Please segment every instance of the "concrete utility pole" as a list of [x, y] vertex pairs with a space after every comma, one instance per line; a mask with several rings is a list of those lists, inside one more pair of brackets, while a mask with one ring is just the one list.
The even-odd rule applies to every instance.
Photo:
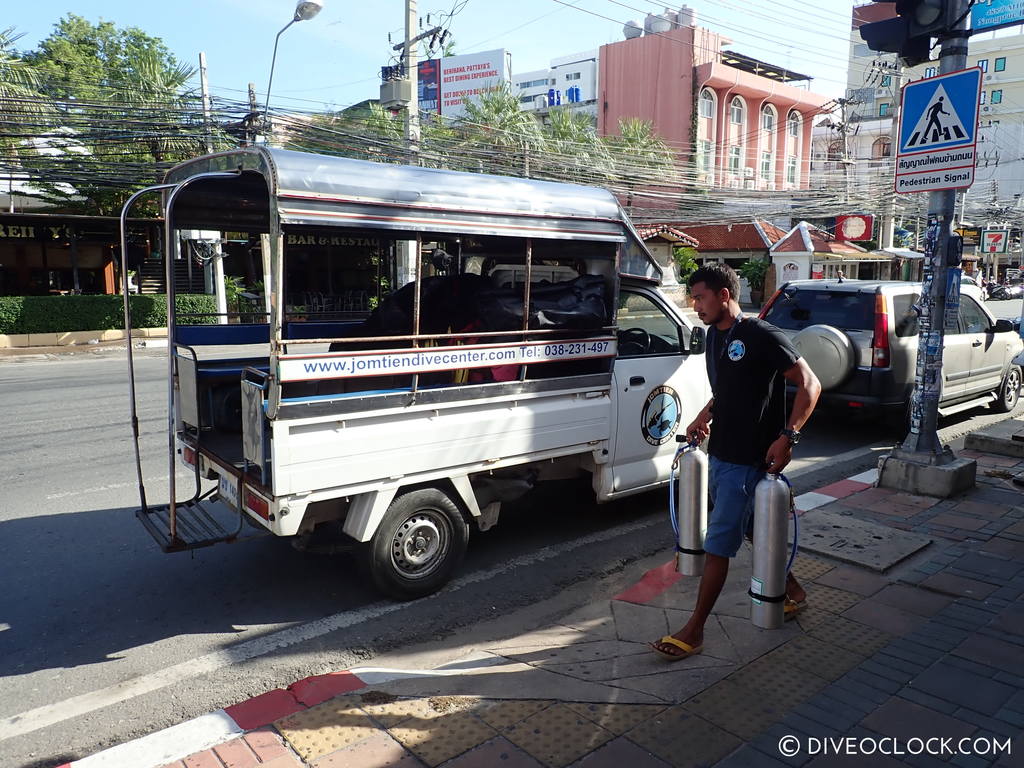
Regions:
[[420, 141], [421, 137], [418, 100], [418, 57], [416, 33], [418, 22], [417, 0], [406, 0], [405, 40], [403, 62], [406, 74], [411, 86], [410, 98], [405, 113], [405, 121], [404, 125], [408, 156], [410, 165], [417, 165]]
[[[901, 94], [903, 82], [903, 68], [899, 58], [896, 58], [894, 68], [890, 74], [894, 95], [891, 116], [892, 120], [890, 128], [890, 157], [895, 162], [899, 138], [899, 124], [901, 105]], [[889, 190], [887, 194], [886, 211], [879, 230], [880, 247], [884, 249], [894, 247], [894, 236], [896, 212], [896, 194], [894, 190]]]
[[207, 75], [207, 65], [205, 52], [199, 52], [199, 66], [203, 113], [204, 119], [205, 148], [207, 153], [213, 153], [213, 147], [211, 121], [211, 103]]
[[[950, 261], [959, 262], [959, 255], [950, 252], [956, 206], [956, 190], [929, 192], [928, 225], [925, 241], [924, 277], [920, 305], [917, 368], [911, 407], [910, 431], [903, 443], [882, 461], [879, 485], [917, 493], [946, 497], [974, 486], [976, 463], [972, 460], [958, 459], [949, 448], [942, 445], [937, 434], [938, 405], [942, 386], [942, 359], [947, 298], [947, 276]], [[968, 43], [967, 20], [968, 0], [953, 0], [953, 18], [958, 21], [943, 39], [940, 56], [940, 75], [964, 69], [967, 64]]]

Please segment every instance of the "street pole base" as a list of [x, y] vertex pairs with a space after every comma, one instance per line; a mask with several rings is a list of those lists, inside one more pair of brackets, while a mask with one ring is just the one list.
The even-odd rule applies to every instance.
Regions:
[[946, 453], [935, 455], [896, 449], [880, 459], [879, 486], [907, 493], [942, 498], [948, 498], [975, 487], [977, 464], [974, 459], [958, 458]]

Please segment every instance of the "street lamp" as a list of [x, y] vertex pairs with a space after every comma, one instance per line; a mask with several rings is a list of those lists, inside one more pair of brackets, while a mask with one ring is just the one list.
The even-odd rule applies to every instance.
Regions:
[[269, 104], [277, 51], [280, 36], [295, 22], [312, 19], [322, 10], [323, 4], [322, 0], [298, 0], [293, 19], [286, 24], [276, 35], [268, 84], [263, 122], [265, 130], [268, 130], [268, 118]]

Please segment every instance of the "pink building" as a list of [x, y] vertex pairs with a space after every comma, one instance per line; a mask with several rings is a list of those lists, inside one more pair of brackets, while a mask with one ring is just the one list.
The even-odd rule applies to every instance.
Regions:
[[811, 78], [724, 49], [731, 41], [716, 33], [698, 26], [684, 26], [602, 46], [599, 57], [598, 132], [602, 135], [617, 134], [620, 119], [638, 118], [652, 121], [657, 134], [696, 166], [698, 183], [706, 186], [768, 190], [808, 188], [813, 118], [829, 98], [790, 84]]

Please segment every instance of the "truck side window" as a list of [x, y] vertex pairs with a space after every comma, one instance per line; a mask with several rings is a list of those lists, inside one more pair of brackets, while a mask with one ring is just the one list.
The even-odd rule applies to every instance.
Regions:
[[680, 342], [680, 329], [676, 321], [651, 299], [643, 294], [622, 290], [619, 296], [617, 319], [618, 353], [620, 357], [629, 357], [677, 354], [681, 353]]
[[984, 312], [973, 299], [962, 295], [960, 299], [960, 317], [965, 333], [984, 333], [989, 329], [990, 323]]

